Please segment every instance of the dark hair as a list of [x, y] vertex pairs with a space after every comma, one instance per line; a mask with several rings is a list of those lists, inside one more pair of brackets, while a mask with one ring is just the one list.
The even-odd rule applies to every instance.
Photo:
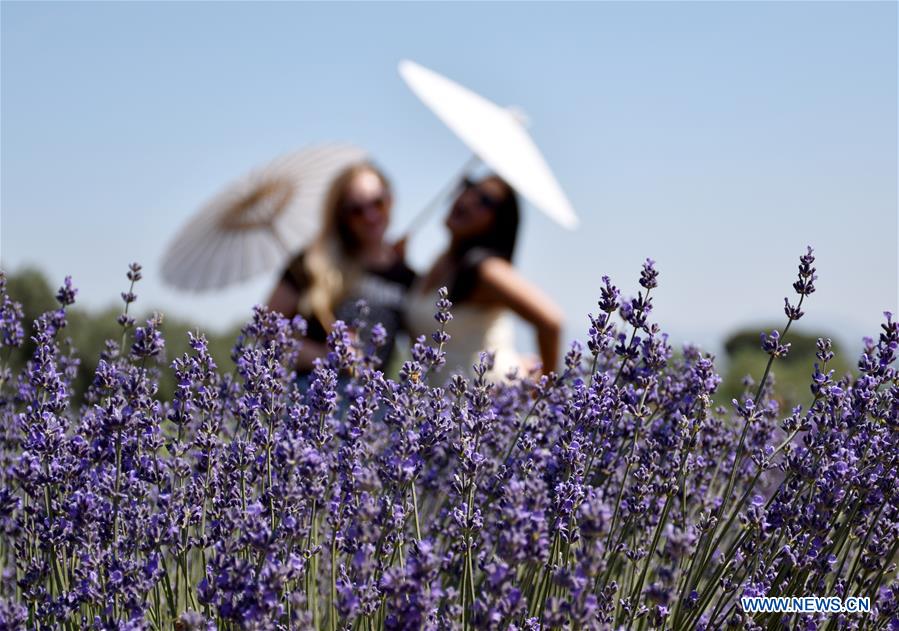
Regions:
[[504, 180], [496, 175], [491, 175], [477, 182], [494, 181], [502, 186], [504, 193], [494, 210], [494, 220], [489, 230], [482, 234], [454, 245], [451, 254], [457, 265], [457, 272], [450, 288], [450, 299], [457, 302], [466, 298], [473, 291], [477, 278], [477, 271], [480, 263], [490, 256], [497, 256], [511, 262], [513, 258], [517, 239], [520, 216], [518, 197], [514, 189]]

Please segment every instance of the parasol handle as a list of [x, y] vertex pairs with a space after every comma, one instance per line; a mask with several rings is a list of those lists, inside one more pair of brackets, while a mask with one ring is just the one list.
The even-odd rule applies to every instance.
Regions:
[[404, 242], [408, 240], [414, 232], [418, 230], [424, 223], [434, 212], [447, 195], [458, 185], [460, 177], [474, 167], [480, 160], [477, 155], [472, 154], [454, 176], [443, 186], [435, 197], [431, 199], [425, 207], [415, 215], [405, 231], [399, 242]]

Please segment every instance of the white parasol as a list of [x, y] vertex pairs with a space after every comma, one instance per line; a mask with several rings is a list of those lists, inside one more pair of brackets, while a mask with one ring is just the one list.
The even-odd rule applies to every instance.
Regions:
[[198, 291], [221, 288], [283, 266], [287, 260], [310, 242], [319, 228], [324, 198], [333, 179], [346, 167], [366, 159], [366, 154], [362, 149], [346, 144], [329, 144], [309, 148], [280, 157], [269, 164], [242, 177], [212, 199], [189, 221], [168, 246], [162, 264], [163, 279], [169, 284], [181, 289]]
[[523, 125], [522, 116], [514, 110], [500, 107], [462, 86], [412, 61], [404, 60], [399, 63], [399, 72], [412, 91], [461, 139], [474, 154], [535, 206], [564, 227], [571, 229], [577, 226], [578, 218], [548, 165]]

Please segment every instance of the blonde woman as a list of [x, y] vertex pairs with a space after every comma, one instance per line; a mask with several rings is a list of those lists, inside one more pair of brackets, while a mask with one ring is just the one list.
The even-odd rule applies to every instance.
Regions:
[[334, 322], [339, 319], [350, 323], [355, 316], [355, 305], [359, 299], [364, 299], [370, 308], [369, 323], [381, 322], [387, 331], [387, 343], [378, 353], [385, 364], [393, 350], [395, 336], [401, 327], [403, 303], [406, 292], [415, 279], [415, 275], [393, 248], [383, 240], [389, 222], [392, 200], [390, 184], [384, 174], [371, 164], [363, 163], [349, 168], [340, 174], [332, 184], [325, 202], [322, 230], [314, 242], [290, 262], [268, 301], [268, 307], [290, 317], [299, 314], [308, 320], [308, 333], [301, 350], [297, 368], [301, 373], [311, 370], [314, 359], [327, 354], [326, 337]]

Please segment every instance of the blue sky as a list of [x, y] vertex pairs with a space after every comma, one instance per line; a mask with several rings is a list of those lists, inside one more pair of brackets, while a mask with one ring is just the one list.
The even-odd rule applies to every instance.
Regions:
[[[808, 243], [816, 247], [820, 280], [803, 322], [857, 348], [860, 336], [876, 333], [882, 310], [897, 308], [897, 5], [893, 3], [464, 3], [455, 4], [309, 3], [2, 3], [0, 253], [5, 269], [35, 263], [56, 279], [73, 274], [82, 304], [98, 307], [117, 301], [127, 263], [137, 259], [146, 267], [138, 304], [191, 317], [215, 329], [240, 320], [268, 294], [274, 275], [216, 294], [198, 296], [169, 290], [159, 280], [160, 257], [170, 237], [201, 204], [231, 179], [285, 151], [324, 140], [350, 140], [368, 149], [394, 180], [398, 198], [394, 226], [397, 232], [467, 158], [465, 147], [408, 91], [395, 70], [399, 59], [412, 58], [500, 103], [523, 107], [532, 121], [532, 133], [583, 221], [578, 232], [568, 232], [528, 208], [518, 258], [519, 267], [566, 309], [568, 337], [581, 336], [604, 275], [608, 273], [627, 294], [635, 291], [641, 260], [655, 258], [661, 273], [655, 315], [676, 342], [694, 341], [715, 349], [724, 335], [741, 325], [782, 320], [782, 298], [790, 293], [798, 256]], [[434, 222], [411, 244], [410, 261], [422, 267], [444, 244], [440, 222]]]

